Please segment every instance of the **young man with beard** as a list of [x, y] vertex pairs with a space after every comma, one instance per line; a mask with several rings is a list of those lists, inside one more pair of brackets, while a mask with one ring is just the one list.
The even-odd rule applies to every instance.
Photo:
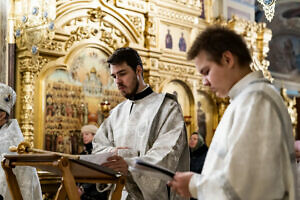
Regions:
[[182, 173], [178, 172], [169, 184], [179, 194], [187, 197], [191, 196], [200, 199], [273, 199], [284, 199], [295, 200], [295, 155], [291, 120], [286, 107], [280, 95], [276, 89], [263, 75], [261, 71], [252, 72], [250, 66], [252, 60], [246, 44], [240, 35], [224, 27], [216, 26], [208, 28], [199, 34], [188, 53], [188, 59], [195, 59], [196, 68], [203, 75], [203, 84], [209, 87], [220, 97], [230, 97], [230, 102], [217, 128], [207, 154], [202, 173], [198, 174], [190, 172]]
[[109, 158], [107, 163], [103, 164], [105, 166], [126, 175], [126, 182], [125, 186], [128, 193], [127, 199], [149, 200], [154, 199], [166, 200], [169, 199], [183, 199], [172, 192], [168, 191], [166, 181], [156, 178], [128, 171], [128, 163], [132, 162], [137, 158], [168, 169], [174, 171], [185, 171], [189, 170], [189, 154], [187, 140], [186, 130], [180, 106], [174, 96], [169, 94], [159, 94], [152, 91], [151, 87], [144, 82], [143, 75], [143, 67], [141, 59], [136, 50], [129, 48], [120, 48], [115, 51], [108, 60], [110, 67], [111, 74], [120, 92], [127, 100], [121, 103], [112, 110], [109, 117], [104, 121], [94, 137], [93, 144], [93, 153], [96, 154], [100, 152], [116, 152], [117, 155]]

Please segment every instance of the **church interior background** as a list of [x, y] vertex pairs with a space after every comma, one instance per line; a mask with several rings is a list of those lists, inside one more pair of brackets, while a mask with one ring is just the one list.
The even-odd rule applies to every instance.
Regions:
[[207, 136], [205, 142], [209, 145], [219, 121], [228, 103], [228, 99], [217, 98], [208, 88], [202, 85], [202, 79], [195, 68], [193, 62], [186, 61], [186, 53], [196, 35], [209, 25], [218, 24], [229, 27], [244, 36], [253, 57], [253, 70], [262, 70], [265, 76], [273, 81], [285, 100], [292, 118], [295, 137], [300, 138], [297, 114], [300, 110], [299, 90], [300, 86], [300, 2], [295, 0], [276, 0], [275, 16], [271, 22], [266, 20], [262, 6], [254, 0], [110, 0], [0, 0], [0, 66], [1, 70], [0, 81], [11, 85], [17, 92], [17, 103], [14, 112], [26, 140], [37, 148], [64, 153], [77, 154], [82, 150], [80, 131], [82, 125], [90, 123], [101, 124], [112, 108], [123, 100], [113, 82], [105, 59], [117, 48], [127, 46], [137, 49], [143, 60], [145, 81], [157, 92], [168, 92], [176, 95], [181, 106], [189, 135], [196, 130]]

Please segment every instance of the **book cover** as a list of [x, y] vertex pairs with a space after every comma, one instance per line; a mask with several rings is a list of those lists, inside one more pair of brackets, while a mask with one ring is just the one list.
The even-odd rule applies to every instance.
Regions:
[[169, 181], [172, 180], [175, 174], [176, 173], [166, 168], [156, 165], [153, 164], [139, 159], [136, 159], [134, 163], [131, 165], [130, 166], [130, 170], [138, 173], [142, 173], [150, 176], [154, 176], [163, 180]]

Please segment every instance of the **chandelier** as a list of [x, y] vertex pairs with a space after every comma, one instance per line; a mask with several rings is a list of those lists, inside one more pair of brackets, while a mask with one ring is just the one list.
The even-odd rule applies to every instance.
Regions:
[[56, 15], [56, 0], [13, 0], [13, 4], [15, 12], [15, 25], [14, 27], [17, 46], [20, 48], [25, 47], [31, 52], [33, 56], [38, 54], [39, 46], [44, 42], [48, 40], [52, 40], [55, 34], [54, 31], [55, 25], [54, 27], [54, 22]]
[[271, 21], [273, 17], [275, 12], [275, 8], [276, 0], [258, 0], [259, 3], [262, 4], [265, 14], [266, 17], [269, 22], [271, 22]]

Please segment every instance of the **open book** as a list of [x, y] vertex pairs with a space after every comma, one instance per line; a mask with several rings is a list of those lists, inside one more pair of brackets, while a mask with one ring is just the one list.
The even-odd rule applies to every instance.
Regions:
[[168, 181], [172, 180], [175, 174], [176, 173], [172, 171], [163, 167], [158, 166], [145, 161], [139, 160], [141, 159], [136, 159], [134, 163], [130, 165], [129, 170], [134, 172], [141, 173], [151, 176], [154, 176], [166, 181]]
[[92, 169], [100, 171], [110, 175], [113, 175], [117, 177], [120, 176], [120, 173], [113, 170], [109, 168], [102, 166], [101, 165], [107, 161], [107, 158], [112, 156], [114, 154], [110, 152], [106, 152], [108, 153], [104, 153], [85, 155], [81, 155], [80, 154], [79, 159], [72, 159], [73, 161], [74, 162], [88, 167]]
[[96, 164], [100, 165], [106, 162], [107, 162], [107, 158], [113, 156], [113, 153], [111, 152], [106, 152], [102, 153], [94, 154], [85, 155], [81, 155], [79, 156], [79, 160], [82, 160], [90, 162]]

